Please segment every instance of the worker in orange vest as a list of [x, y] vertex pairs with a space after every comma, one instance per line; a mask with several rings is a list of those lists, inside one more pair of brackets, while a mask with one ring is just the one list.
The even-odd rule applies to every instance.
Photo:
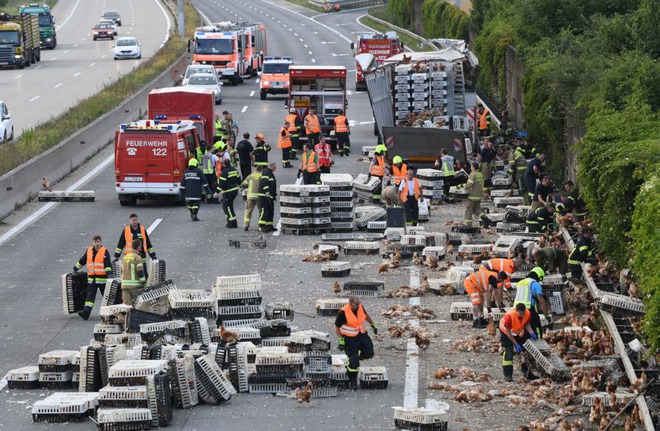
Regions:
[[313, 108], [309, 108], [308, 113], [304, 120], [304, 125], [306, 129], [306, 134], [308, 138], [308, 142], [312, 145], [310, 146], [313, 147], [319, 142], [321, 131], [319, 120], [315, 114]]
[[[320, 173], [330, 173], [330, 169], [332, 162], [332, 150], [330, 144], [326, 142], [325, 137], [321, 137], [319, 143], [314, 146], [314, 151], [318, 157], [318, 168]], [[320, 175], [317, 179], [317, 181], [320, 181]]]
[[403, 159], [399, 156], [395, 156], [393, 159], [393, 163], [391, 171], [393, 175], [395, 184], [397, 187], [400, 186], [401, 182], [408, 178], [408, 167], [407, 163], [403, 163]]
[[78, 313], [84, 320], [88, 319], [94, 306], [97, 290], [104, 294], [105, 286], [107, 279], [111, 276], [112, 270], [111, 262], [109, 253], [102, 243], [102, 239], [100, 235], [95, 235], [92, 239], [93, 245], [87, 248], [85, 253], [73, 267], [74, 272], [80, 270], [83, 266], [87, 266], [87, 294], [83, 310]]
[[489, 308], [495, 307], [496, 305], [503, 309], [502, 298], [503, 292], [503, 288], [510, 289], [511, 287], [511, 275], [521, 268], [523, 261], [519, 258], [512, 259], [498, 258], [493, 258], [481, 263], [483, 267], [490, 271], [507, 273], [507, 277], [503, 282], [498, 284], [497, 289], [493, 291], [488, 303]]
[[283, 126], [280, 131], [278, 139], [277, 145], [282, 151], [282, 158], [283, 168], [291, 168], [293, 167], [290, 162], [290, 156], [292, 145], [291, 135], [289, 129], [291, 124], [286, 120]]
[[340, 157], [347, 156], [350, 154], [350, 130], [348, 122], [343, 110], [340, 110], [338, 116], [334, 118], [335, 128], [335, 135], [337, 139], [337, 144]]
[[478, 132], [479, 136], [490, 136], [490, 114], [488, 110], [480, 103], [478, 106], [477, 118]]
[[[499, 323], [499, 327], [501, 334], [501, 344], [504, 350], [502, 358], [502, 366], [505, 381], [509, 382], [513, 381], [513, 357], [514, 349], [518, 354], [522, 354], [523, 349], [523, 345], [528, 338], [534, 340], [538, 339], [531, 326], [531, 313], [523, 303], [518, 303], [514, 309], [506, 313]], [[524, 361], [524, 357], [520, 368], [528, 379], [536, 376], [528, 372], [528, 366]]]
[[400, 195], [399, 195], [404, 207], [406, 216], [406, 223], [410, 226], [418, 226], [419, 208], [418, 202], [423, 200], [423, 198], [419, 184], [418, 179], [414, 177], [414, 169], [407, 170], [407, 179], [400, 182], [399, 189]]
[[313, 151], [311, 151], [311, 143], [305, 143], [303, 147], [303, 152], [300, 166], [297, 177], [298, 179], [302, 174], [303, 183], [307, 185], [313, 184], [317, 184], [318, 168], [318, 155]]
[[474, 328], [484, 328], [488, 322], [484, 317], [483, 305], [485, 296], [490, 295], [490, 291], [497, 288], [497, 283], [505, 280], [508, 275], [504, 272], [498, 272], [490, 271], [482, 266], [477, 272], [469, 275], [464, 282], [464, 287], [469, 297], [472, 304], [473, 324]]
[[300, 135], [302, 130], [303, 124], [303, 120], [297, 112], [296, 108], [290, 108], [290, 114], [284, 120], [289, 123], [289, 133], [290, 131], [292, 145], [291, 150], [291, 155], [290, 160], [298, 160], [297, 156], [297, 152], [301, 150], [300, 141]]
[[[377, 147], [377, 148], [371, 162], [368, 178], [375, 177], [380, 178], [381, 184], [386, 172], [386, 164], [382, 149]], [[374, 190], [372, 194], [372, 200], [374, 204], [380, 204], [381, 192], [381, 185], [379, 184]]]

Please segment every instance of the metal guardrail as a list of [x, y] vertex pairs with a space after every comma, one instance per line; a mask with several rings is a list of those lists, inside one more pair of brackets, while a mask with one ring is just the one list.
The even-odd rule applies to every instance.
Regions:
[[332, 1], [322, 0], [310, 0], [307, 4], [323, 9], [328, 12], [331, 12], [335, 10], [335, 5], [338, 5], [341, 10], [348, 9], [362, 8], [363, 7], [384, 5], [384, 0], [336, 0]]
[[386, 21], [376, 17], [371, 14], [368, 9], [367, 14], [369, 18], [377, 22], [382, 25], [388, 26], [399, 33], [404, 34], [415, 39], [428, 46], [432, 48], [436, 51], [440, 51], [438, 47], [426, 39], [410, 31], [400, 27], [394, 25]]

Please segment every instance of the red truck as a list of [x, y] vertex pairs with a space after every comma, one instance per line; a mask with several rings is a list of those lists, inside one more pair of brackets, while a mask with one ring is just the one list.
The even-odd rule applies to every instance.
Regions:
[[197, 139], [197, 130], [192, 121], [183, 121], [172, 124], [162, 124], [157, 120], [142, 120], [123, 125], [115, 134], [115, 187], [121, 206], [134, 206], [138, 199], [163, 198], [178, 202], [183, 202], [179, 187], [182, 176], [188, 165], [188, 161], [196, 156], [196, 150], [199, 143]]
[[313, 108], [319, 119], [322, 134], [328, 136], [330, 131], [334, 130], [334, 118], [338, 115], [340, 110], [347, 111], [346, 86], [346, 68], [342, 66], [306, 66], [290, 65], [289, 70], [290, 89], [286, 108], [295, 107], [303, 119], [309, 108]]
[[198, 140], [203, 140], [208, 143], [212, 143], [214, 134], [214, 106], [215, 102], [213, 90], [185, 86], [183, 87], [172, 87], [153, 89], [148, 96], [148, 118], [156, 119], [163, 123], [174, 123], [180, 120], [192, 120], [196, 127], [198, 132]]
[[404, 46], [397, 36], [396, 32], [379, 33], [371, 32], [360, 32], [356, 43], [351, 42], [351, 50], [354, 51], [356, 59], [356, 90], [367, 90], [363, 72], [363, 67], [361, 63], [366, 62], [367, 64], [374, 60], [376, 66], [381, 66], [384, 60], [392, 56], [402, 53], [404, 50]]

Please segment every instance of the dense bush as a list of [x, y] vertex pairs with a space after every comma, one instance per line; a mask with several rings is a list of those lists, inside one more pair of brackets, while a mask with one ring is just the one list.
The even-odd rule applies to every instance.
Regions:
[[437, 38], [445, 38], [462, 39], [467, 40], [468, 36], [469, 20], [469, 16], [461, 11], [456, 7], [442, 0], [426, 0], [422, 6], [422, 14], [423, 36], [430, 39]]

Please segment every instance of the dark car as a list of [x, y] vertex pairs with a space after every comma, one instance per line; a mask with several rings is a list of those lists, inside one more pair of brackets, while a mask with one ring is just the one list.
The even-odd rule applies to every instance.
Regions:
[[102, 18], [105, 19], [110, 19], [114, 21], [117, 26], [121, 26], [121, 17], [119, 13], [114, 11], [109, 11], [102, 14]]
[[100, 39], [104, 39], [108, 38], [114, 41], [114, 30], [112, 26], [108, 24], [98, 24], [92, 29], [93, 35], [94, 40]]

